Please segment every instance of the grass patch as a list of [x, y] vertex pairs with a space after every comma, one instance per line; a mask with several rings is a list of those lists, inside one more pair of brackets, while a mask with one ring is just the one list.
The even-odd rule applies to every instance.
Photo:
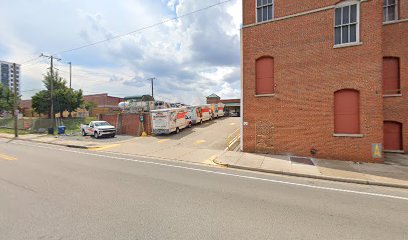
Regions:
[[63, 124], [66, 128], [66, 134], [71, 134], [81, 132], [81, 127], [80, 129], [81, 124], [89, 124], [89, 122], [94, 121], [98, 120], [97, 119], [96, 117], [88, 117], [84, 118], [68, 118], [62, 119], [62, 122]]
[[[14, 129], [0, 128], [0, 133], [13, 134], [14, 134]], [[23, 135], [30, 134], [30, 132], [25, 130], [18, 130], [19, 135]]]

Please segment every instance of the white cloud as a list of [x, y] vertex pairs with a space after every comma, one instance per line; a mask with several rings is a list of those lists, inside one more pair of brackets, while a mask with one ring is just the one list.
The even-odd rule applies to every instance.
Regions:
[[[83, 89], [85, 93], [98, 92], [107, 92], [113, 95], [121, 96], [150, 93], [150, 84], [146, 79], [150, 77], [157, 77], [156, 86], [156, 95], [168, 100], [190, 103], [199, 103], [205, 101], [205, 96], [214, 92], [224, 98], [238, 98], [240, 94], [239, 85], [239, 29], [241, 22], [241, 1], [237, 0], [173, 21], [114, 40], [84, 49], [62, 54], [63, 61], [59, 64], [63, 77], [68, 77], [66, 62], [73, 61], [73, 87]], [[27, 11], [27, 19], [19, 19], [20, 14], [8, 3], [0, 12], [1, 29], [0, 42], [0, 59], [10, 60], [15, 59], [21, 61], [32, 57], [41, 52], [50, 53], [56, 50], [68, 49], [141, 28], [175, 16], [179, 16], [218, 2], [214, 0], [197, 1], [191, 0], [167, 0], [148, 2], [127, 0], [102, 4], [97, 1], [62, 1], [52, 4], [45, 4], [46, 0], [25, 4], [32, 5], [32, 11]], [[47, 64], [34, 64], [22, 68], [22, 90], [41, 88], [42, 75], [46, 70]], [[43, 11], [58, 15], [57, 21], [52, 21], [47, 17], [34, 13], [41, 7]], [[32, 24], [24, 29], [16, 30], [16, 26], [23, 26], [28, 18]], [[29, 97], [34, 92], [26, 92], [23, 97]]]

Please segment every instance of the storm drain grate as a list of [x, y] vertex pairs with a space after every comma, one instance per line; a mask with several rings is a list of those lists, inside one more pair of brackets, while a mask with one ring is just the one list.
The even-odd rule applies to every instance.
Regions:
[[299, 157], [290, 157], [290, 159], [292, 163], [296, 163], [308, 165], [313, 165], [313, 166], [315, 165], [311, 158]]

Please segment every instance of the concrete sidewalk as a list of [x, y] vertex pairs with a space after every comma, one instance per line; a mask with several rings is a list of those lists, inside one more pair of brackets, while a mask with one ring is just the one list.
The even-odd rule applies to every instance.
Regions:
[[[408, 166], [396, 161], [390, 165], [382, 164], [358, 163], [343, 161], [313, 159], [314, 165], [308, 165], [290, 162], [289, 156], [278, 156], [248, 153], [238, 152], [226, 152], [222, 150], [210, 149], [195, 147], [180, 147], [178, 142], [166, 141], [150, 138], [137, 138], [123, 141], [105, 142], [67, 140], [66, 138], [56, 136], [33, 134], [26, 135], [22, 135], [16, 140], [22, 140], [76, 148], [101, 150], [105, 152], [108, 147], [108, 152], [123, 154], [145, 156], [171, 160], [221, 166], [240, 169], [311, 178], [354, 183], [393, 187], [404, 188], [408, 189]], [[15, 139], [13, 134], [0, 134], [0, 138]], [[405, 154], [402, 163], [408, 163], [408, 155], [405, 160]]]
[[325, 160], [317, 159], [312, 159], [314, 165], [308, 165], [291, 162], [289, 156], [277, 156], [238, 152], [225, 152], [213, 161], [216, 163], [228, 167], [240, 169], [295, 176], [336, 181], [365, 184], [391, 187], [408, 188], [408, 167], [401, 165], [393, 165], [366, 163], [357, 163], [346, 161]]
[[89, 142], [83, 141], [67, 140], [62, 138], [58, 136], [49, 135], [45, 134], [31, 134], [21, 135], [17, 138], [15, 138], [13, 134], [0, 133], [0, 138], [2, 138], [20, 140], [35, 142], [43, 143], [62, 146], [77, 148], [88, 149], [103, 147], [112, 143], [106, 144], [108, 143], [103, 143]]

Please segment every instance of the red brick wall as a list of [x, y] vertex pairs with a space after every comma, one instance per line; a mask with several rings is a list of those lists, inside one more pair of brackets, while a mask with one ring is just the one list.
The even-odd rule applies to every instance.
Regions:
[[124, 100], [121, 98], [108, 96], [106, 100], [106, 105], [113, 106], [117, 107], [120, 102]]
[[[401, 122], [403, 125], [403, 147], [405, 152], [408, 152], [408, 22], [402, 22], [400, 23], [383, 25], [383, 56], [400, 57], [400, 85], [402, 96], [400, 97], [390, 97], [384, 98], [384, 120]], [[401, 8], [404, 6], [408, 18], [408, 1], [400, 1]]]
[[207, 98], [207, 104], [216, 104], [220, 102], [220, 98]]
[[[358, 46], [334, 49], [333, 29], [334, 9], [294, 18], [250, 27], [243, 29], [243, 81], [244, 121], [249, 123], [244, 128], [244, 151], [310, 156], [310, 148], [318, 149], [316, 157], [321, 158], [363, 161], [383, 161], [372, 158], [371, 143], [382, 143], [383, 104], [382, 91], [382, 1], [369, 1], [361, 4], [360, 40], [363, 44]], [[364, 138], [334, 137], [334, 92], [346, 88], [360, 90], [361, 133]], [[267, 55], [274, 57], [275, 69], [275, 97], [255, 97], [255, 59]], [[252, 14], [255, 1], [251, 0], [244, 0], [244, 23], [248, 24], [255, 19]], [[289, 4], [306, 9], [309, 4], [292, 1], [285, 1]], [[315, 3], [318, 7], [322, 5], [331, 5], [336, 1], [306, 1]], [[285, 2], [276, 0], [276, 9]], [[286, 11], [299, 12], [290, 9]]]
[[101, 116], [100, 114], [99, 120], [102, 121], [106, 121], [112, 125], [116, 127], [118, 127], [117, 123], [118, 118], [117, 114], [110, 114], [112, 115], [106, 114], [102, 114]]
[[108, 94], [96, 94], [94, 95], [86, 95], [83, 97], [85, 102], [92, 102], [96, 103], [99, 107], [110, 106], [112, 106], [117, 107], [117, 106], [123, 99], [121, 98], [108, 96]]
[[[309, 0], [305, 1], [295, 0], [274, 0], [274, 12], [275, 18], [278, 18], [294, 14], [312, 10], [320, 8], [326, 7], [337, 4], [340, 0]], [[256, 0], [243, 0], [243, 9], [246, 11], [243, 11], [243, 23], [244, 25], [256, 23]]]
[[[138, 136], [142, 133], [142, 129], [140, 128], [139, 130], [140, 122], [140, 118], [138, 114], [104, 114], [100, 115], [100, 120], [109, 122], [110, 123], [116, 127], [117, 127], [118, 134], [129, 135], [134, 136]], [[144, 116], [144, 130], [145, 130], [147, 134], [151, 134], [151, 125], [150, 121], [151, 121], [149, 113], [145, 113]], [[120, 122], [117, 121], [119, 120]]]
[[21, 100], [19, 104], [19, 107], [23, 109], [31, 109], [32, 107], [32, 100]]
[[408, 17], [408, 1], [406, 0], [398, 0], [399, 8], [399, 19], [407, 19]]
[[98, 106], [102, 106], [105, 105], [106, 100], [107, 96], [107, 94], [97, 94], [93, 95], [85, 95], [83, 98], [85, 102], [93, 102], [97, 104]]
[[240, 99], [224, 99], [220, 101], [223, 103], [240, 103]]
[[341, 0], [305, 0], [301, 1], [297, 0], [275, 0], [275, 16], [276, 18], [294, 14], [298, 13], [312, 10], [329, 6], [337, 4]]

